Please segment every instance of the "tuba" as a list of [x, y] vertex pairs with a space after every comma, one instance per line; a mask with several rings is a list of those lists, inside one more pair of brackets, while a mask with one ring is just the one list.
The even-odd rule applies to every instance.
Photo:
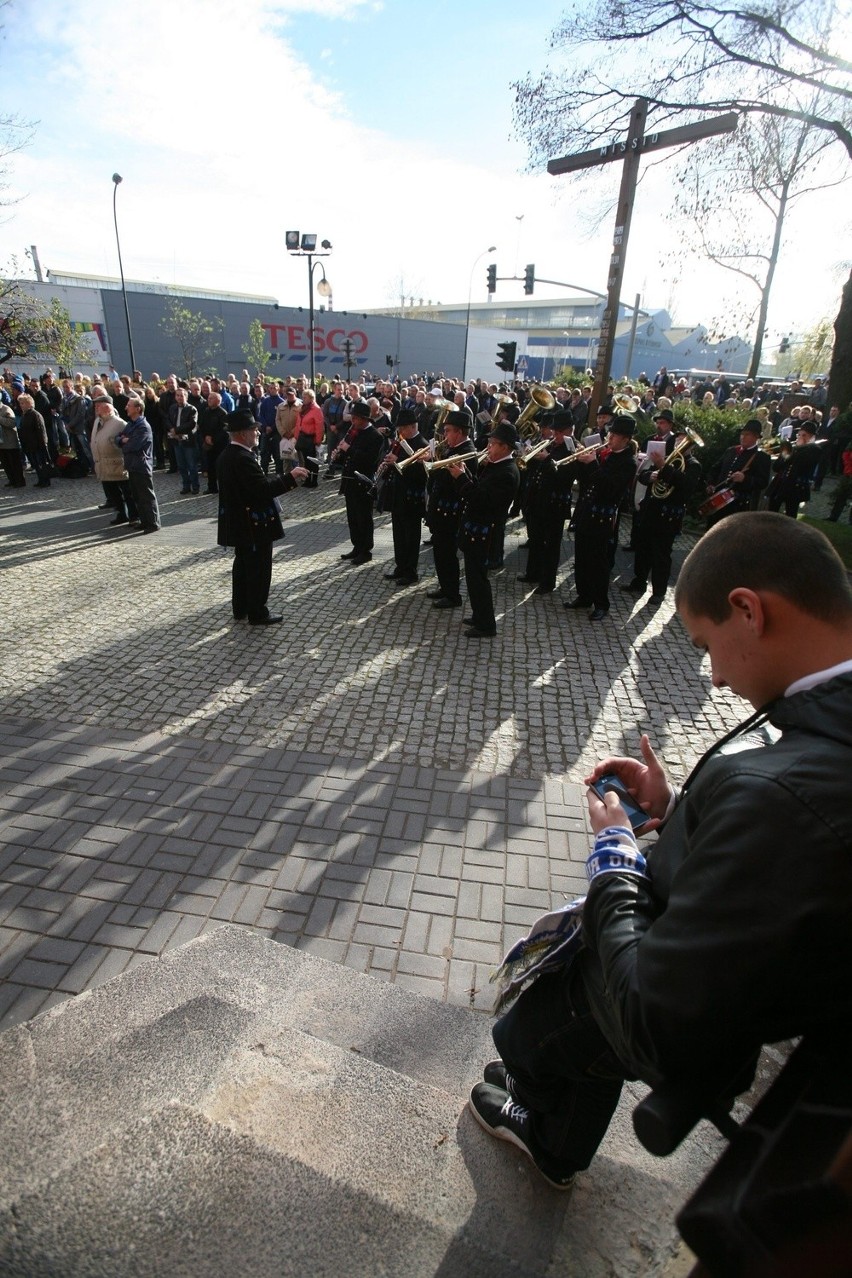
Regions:
[[552, 411], [556, 404], [555, 396], [544, 386], [533, 386], [530, 391], [530, 400], [521, 413], [515, 424], [521, 438], [531, 438], [537, 433], [535, 428], [530, 429], [529, 425], [540, 411]]
[[636, 414], [639, 410], [641, 401], [638, 397], [623, 393], [614, 396], [612, 401], [613, 405], [618, 411], [621, 414], [632, 416]]
[[674, 484], [667, 484], [660, 479], [659, 473], [669, 466], [680, 473], [685, 469], [685, 452], [693, 444], [699, 447], [704, 447], [704, 441], [698, 432], [688, 425], [682, 426], [688, 438], [678, 444], [660, 468], [657, 479], [651, 486], [651, 495], [658, 500], [666, 500], [674, 490]]

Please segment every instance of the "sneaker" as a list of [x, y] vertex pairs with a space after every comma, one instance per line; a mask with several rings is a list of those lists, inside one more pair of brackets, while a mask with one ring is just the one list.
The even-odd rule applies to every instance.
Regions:
[[533, 1152], [530, 1144], [529, 1129], [529, 1111], [516, 1103], [506, 1091], [499, 1087], [484, 1082], [475, 1084], [470, 1094], [469, 1107], [473, 1116], [482, 1128], [497, 1138], [512, 1143], [528, 1156], [544, 1179], [556, 1190], [568, 1190], [574, 1185], [575, 1173], [566, 1174], [556, 1171]]
[[509, 1075], [503, 1060], [497, 1059], [487, 1063], [483, 1070], [483, 1078], [486, 1083], [498, 1087], [509, 1094], [513, 1091], [513, 1078]]

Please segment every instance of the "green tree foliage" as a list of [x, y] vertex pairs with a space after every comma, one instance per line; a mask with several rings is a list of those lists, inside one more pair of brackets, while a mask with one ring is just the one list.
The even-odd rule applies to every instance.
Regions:
[[254, 370], [259, 378], [263, 378], [267, 366], [271, 358], [271, 354], [266, 343], [266, 332], [261, 322], [254, 318], [249, 325], [248, 340], [242, 347], [249, 370]]
[[221, 317], [210, 319], [201, 312], [193, 312], [178, 298], [170, 298], [166, 304], [165, 313], [160, 325], [164, 333], [175, 341], [179, 347], [186, 377], [199, 375], [207, 366], [214, 366], [221, 353], [220, 335], [225, 325]]
[[26, 282], [9, 275], [0, 277], [0, 364], [12, 361], [37, 361], [56, 362], [63, 370], [72, 371], [76, 365], [91, 363], [90, 352], [84, 340], [74, 330], [67, 310], [56, 297], [47, 305], [28, 290]]

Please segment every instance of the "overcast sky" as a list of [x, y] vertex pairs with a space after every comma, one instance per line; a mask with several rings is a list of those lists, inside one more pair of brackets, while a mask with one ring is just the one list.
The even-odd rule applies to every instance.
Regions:
[[[8, 160], [14, 204], [0, 229], [0, 256], [5, 262], [35, 243], [44, 268], [117, 276], [111, 174], [119, 171], [118, 210], [125, 274], [133, 278], [269, 295], [286, 305], [307, 304], [307, 266], [285, 254], [285, 230], [313, 231], [334, 245], [326, 264], [336, 310], [381, 306], [399, 294], [446, 302], [486, 299], [487, 248], [494, 244], [499, 276], [518, 274], [532, 261], [538, 276], [604, 291], [612, 236], [611, 212], [594, 231], [588, 213], [616, 197], [620, 165], [602, 165], [578, 188], [567, 180], [526, 173], [526, 149], [512, 133], [512, 79], [546, 66], [549, 35], [564, 6], [551, 0], [527, 8], [511, 0], [146, 0], [14, 0], [3, 12], [3, 108], [36, 122], [32, 143]], [[627, 259], [624, 298], [640, 293], [645, 308], [669, 308], [678, 324], [722, 322], [736, 285], [717, 267], [679, 261], [680, 232], [664, 218], [670, 171], [657, 163], [640, 187]], [[769, 316], [769, 334], [802, 330], [836, 308], [842, 281], [835, 268], [850, 251], [848, 187], [808, 201], [792, 219]], [[500, 283], [497, 300], [523, 297], [521, 283]], [[559, 289], [539, 284], [535, 297], [567, 296]]]

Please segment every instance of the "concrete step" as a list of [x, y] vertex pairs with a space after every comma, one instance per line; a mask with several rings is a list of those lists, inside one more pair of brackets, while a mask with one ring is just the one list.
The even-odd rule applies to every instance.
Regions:
[[15, 1275], [275, 1274], [396, 1275], [626, 1275], [660, 1273], [675, 1246], [673, 1215], [708, 1159], [696, 1141], [662, 1164], [643, 1154], [629, 1131], [629, 1096], [594, 1166], [568, 1195], [551, 1191], [517, 1149], [488, 1139], [463, 1108], [467, 1092], [490, 1054], [490, 1021], [479, 1013], [442, 1005], [227, 926], [0, 1036], [0, 1273]]

